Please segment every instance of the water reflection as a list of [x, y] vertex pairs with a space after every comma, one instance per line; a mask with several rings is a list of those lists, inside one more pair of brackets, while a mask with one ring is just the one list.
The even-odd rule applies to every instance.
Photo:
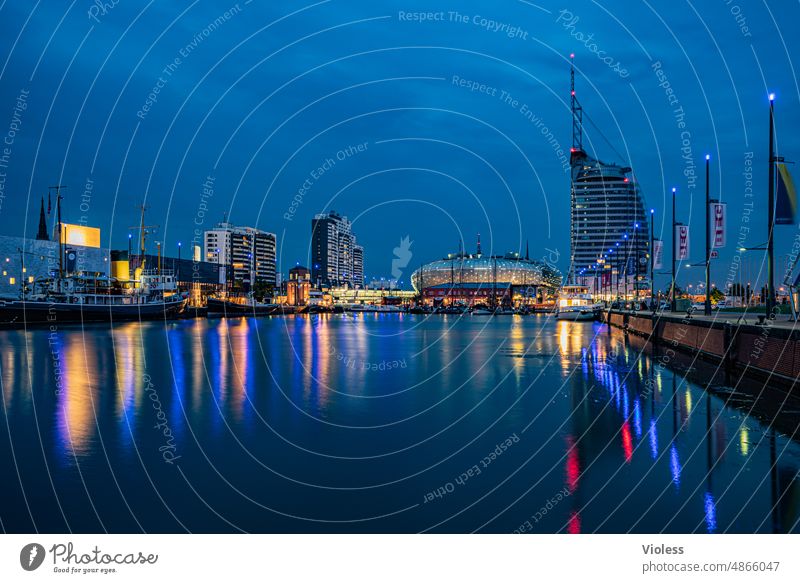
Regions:
[[58, 333], [53, 342], [54, 361], [59, 372], [61, 387], [58, 391], [58, 402], [56, 412], [57, 446], [61, 452], [62, 460], [69, 462], [72, 456], [85, 455], [89, 452], [89, 447], [96, 425], [96, 413], [98, 405], [96, 389], [89, 376], [97, 370], [97, 352], [85, 350], [81, 336], [70, 335], [65, 338]]
[[[376, 516], [410, 507], [392, 520], [370, 523], [371, 530], [416, 531], [441, 521], [454, 532], [478, 529], [491, 516], [483, 530], [509, 532], [560, 489], [570, 493], [537, 526], [538, 532], [730, 532], [796, 530], [800, 509], [800, 446], [779, 431], [657, 361], [638, 342], [593, 323], [555, 322], [542, 318], [487, 319], [325, 315], [288, 318], [198, 320], [160, 324], [126, 324], [110, 330], [9, 333], [0, 337], [2, 400], [14, 445], [37, 461], [21, 478], [34, 492], [52, 471], [58, 488], [105, 492], [119, 486], [140, 510], [170, 491], [170, 506], [182, 520], [202, 514], [211, 526], [225, 530], [159, 455], [164, 442], [153, 397], [146, 390], [146, 373], [180, 452], [182, 471], [203, 496], [251, 529], [321, 531], [323, 522], [267, 519], [230, 490], [232, 484], [260, 504], [323, 521], [352, 517], [352, 512]], [[515, 431], [521, 440], [456, 495], [435, 505], [420, 505], [420, 495], [459, 476]], [[362, 363], [375, 364], [403, 358], [406, 368], [364, 371]], [[496, 486], [499, 495], [481, 499], [480, 512], [459, 511]], [[153, 526], [166, 519], [155, 511], [139, 510]], [[105, 505], [103, 520], [114, 527], [113, 502]], [[36, 451], [36, 431], [43, 439], [45, 452]]]

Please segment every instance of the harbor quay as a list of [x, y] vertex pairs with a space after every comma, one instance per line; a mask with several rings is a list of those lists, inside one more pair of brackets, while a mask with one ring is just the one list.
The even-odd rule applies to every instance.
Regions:
[[611, 327], [622, 329], [627, 333], [643, 337], [650, 343], [667, 349], [691, 354], [698, 358], [718, 364], [728, 385], [736, 375], [744, 375], [769, 384], [781, 386], [797, 397], [797, 380], [800, 376], [800, 333], [795, 322], [767, 318], [762, 314], [738, 314], [734, 316], [693, 316], [627, 311], [608, 310], [603, 313], [603, 320]]

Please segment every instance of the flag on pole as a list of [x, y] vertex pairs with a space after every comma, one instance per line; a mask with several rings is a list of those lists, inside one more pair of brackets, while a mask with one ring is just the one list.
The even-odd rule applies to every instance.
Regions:
[[689, 225], [676, 225], [675, 235], [677, 243], [677, 260], [686, 260], [689, 256]]
[[797, 197], [795, 187], [791, 176], [785, 164], [777, 164], [778, 171], [776, 207], [775, 212], [775, 224], [794, 224], [797, 207]]
[[726, 203], [715, 202], [710, 202], [710, 223], [709, 227], [711, 236], [712, 248], [718, 249], [726, 247]]
[[653, 244], [653, 269], [661, 269], [663, 266], [663, 241], [658, 239], [654, 239]]

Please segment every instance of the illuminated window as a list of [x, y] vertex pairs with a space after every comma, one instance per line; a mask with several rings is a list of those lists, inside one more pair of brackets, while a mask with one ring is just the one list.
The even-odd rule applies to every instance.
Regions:
[[16, 281], [17, 280], [13, 277], [10, 277], [9, 280], [9, 284], [11, 285], [15, 285]]
[[35, 282], [34, 281], [34, 277], [33, 276], [29, 276], [28, 278], [28, 282], [31, 283]]

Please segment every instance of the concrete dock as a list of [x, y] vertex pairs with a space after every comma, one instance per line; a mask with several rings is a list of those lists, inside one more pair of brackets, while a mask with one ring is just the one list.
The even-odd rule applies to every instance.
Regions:
[[772, 320], [766, 319], [763, 314], [720, 313], [712, 316], [699, 316], [668, 312], [662, 313], [608, 310], [603, 313], [604, 321], [629, 333], [644, 337], [651, 343], [665, 345], [722, 364], [727, 375], [743, 374], [788, 388], [793, 393], [800, 396], [800, 390], [795, 388], [800, 376], [800, 323], [789, 320], [787, 316], [778, 316]]

